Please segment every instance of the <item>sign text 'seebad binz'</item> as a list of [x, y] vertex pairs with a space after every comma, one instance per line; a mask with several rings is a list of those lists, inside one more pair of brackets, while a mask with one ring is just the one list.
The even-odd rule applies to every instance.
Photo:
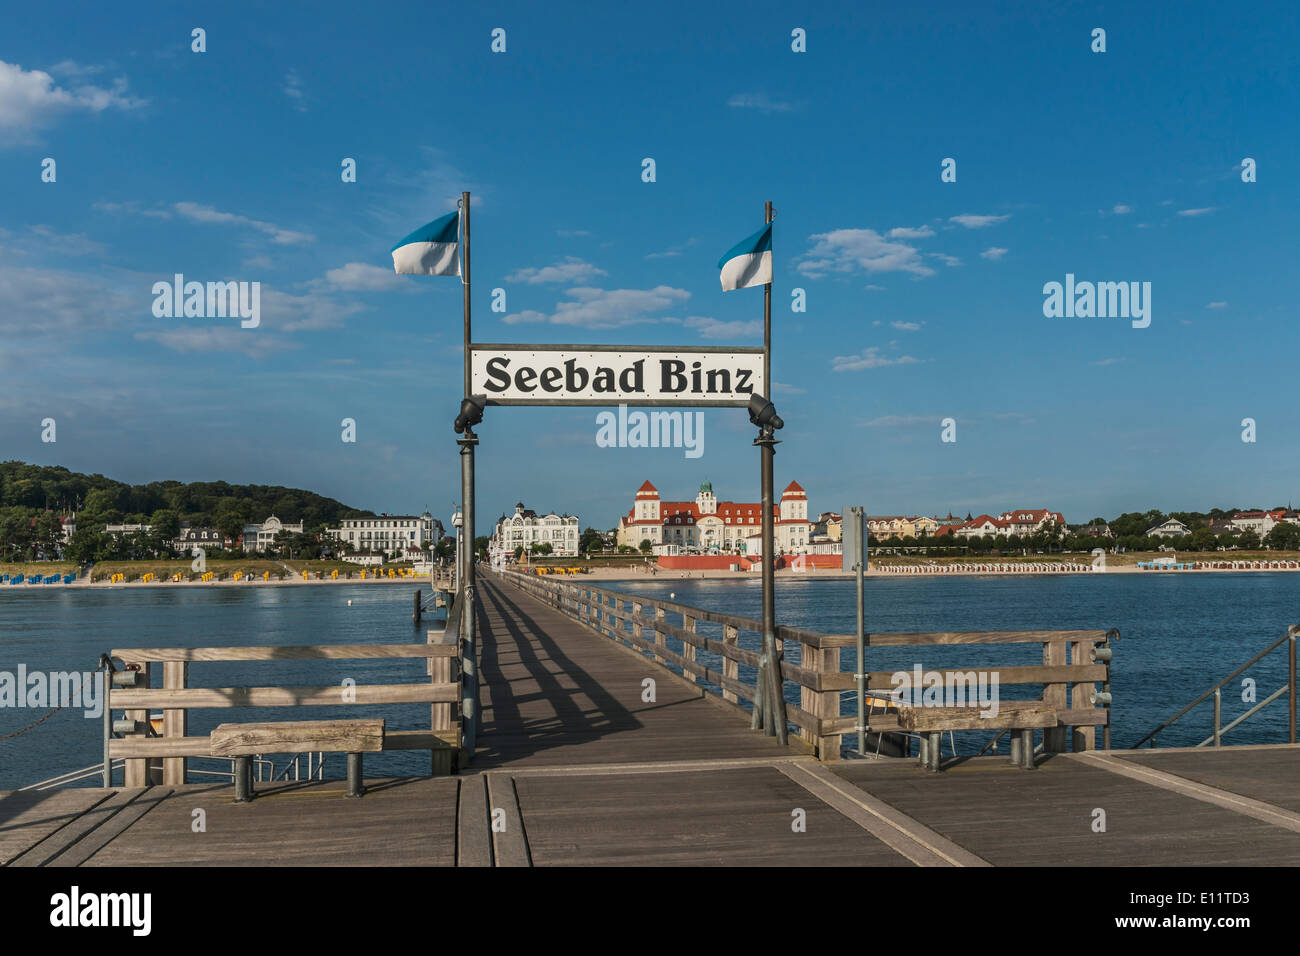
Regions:
[[675, 348], [607, 346], [471, 345], [472, 392], [486, 397], [489, 405], [680, 405], [745, 406], [753, 394], [767, 394], [763, 351], [759, 348]]

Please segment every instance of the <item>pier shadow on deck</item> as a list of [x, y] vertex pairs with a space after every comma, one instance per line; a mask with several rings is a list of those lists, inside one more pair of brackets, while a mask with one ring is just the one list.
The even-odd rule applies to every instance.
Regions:
[[[482, 722], [473, 767], [481, 769], [695, 759], [720, 759], [808, 752], [803, 743], [792, 739], [792, 750], [780, 748], [776, 741], [748, 728], [748, 719], [739, 709], [710, 697], [700, 688], [528, 596], [483, 577], [479, 589], [480, 679]], [[656, 701], [642, 702], [642, 681], [648, 677], [656, 680]]]

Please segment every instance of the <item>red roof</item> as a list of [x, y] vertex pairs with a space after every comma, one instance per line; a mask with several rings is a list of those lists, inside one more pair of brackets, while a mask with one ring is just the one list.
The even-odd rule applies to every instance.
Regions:
[[783, 495], [786, 493], [792, 492], [800, 494], [805, 494], [805, 490], [795, 481], [792, 480], [783, 491]]
[[657, 490], [649, 480], [647, 480], [638, 488], [637, 493], [640, 494], [644, 492], [651, 492], [657, 494]]

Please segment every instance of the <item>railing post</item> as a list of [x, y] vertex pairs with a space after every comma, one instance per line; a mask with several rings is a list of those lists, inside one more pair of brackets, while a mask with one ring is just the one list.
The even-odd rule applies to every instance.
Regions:
[[[655, 645], [658, 647], [666, 647], [666, 636], [664, 632], [656, 627], [655, 634]], [[666, 622], [666, 611], [656, 604], [654, 617], [657, 625], [661, 622]], [[656, 652], [654, 658], [655, 662], [661, 664], [666, 664], [665, 659]]]
[[[456, 673], [459, 669], [455, 662], [459, 657], [459, 640], [452, 645], [457, 656], [429, 658], [428, 668], [432, 684], [455, 684], [457, 679]], [[459, 750], [459, 740], [456, 745], [449, 745], [445, 749], [437, 748], [431, 749], [431, 776], [449, 776], [455, 768], [455, 758]], [[458, 725], [453, 710], [455, 703], [431, 703], [430, 728], [432, 732], [453, 730]], [[427, 644], [442, 644], [447, 631], [431, 631], [427, 631]], [[448, 626], [452, 625], [449, 617]]]
[[[800, 733], [815, 749], [820, 761], [840, 759], [842, 740], [841, 734], [824, 734], [824, 723], [840, 718], [840, 692], [836, 690], [824, 690], [801, 686], [801, 708], [813, 716], [819, 726], [811, 728], [801, 728]], [[812, 674], [819, 685], [825, 675], [840, 673], [840, 648], [816, 648], [801, 643], [801, 666]], [[864, 722], [861, 714], [858, 722]]]
[[[188, 730], [188, 711], [184, 709], [163, 709], [163, 738], [175, 739], [185, 737]], [[164, 689], [182, 689], [187, 687], [189, 662], [181, 661], [165, 661], [163, 665]], [[186, 784], [187, 757], [164, 757], [162, 783], [166, 786], [177, 786]]]
[[[723, 656], [722, 671], [724, 677], [739, 681], [739, 662], [729, 657]], [[738, 646], [738, 628], [730, 624], [723, 624], [723, 644], [733, 648]], [[739, 698], [735, 693], [724, 688], [722, 693], [723, 699], [737, 704]]]
[[1213, 746], [1217, 747], [1221, 747], [1221, 731], [1222, 697], [1221, 688], [1216, 687], [1214, 694], [1213, 721]]
[[[1067, 684], [1054, 682], [1044, 685], [1043, 702], [1060, 711], [1067, 710]], [[1066, 727], [1054, 727], [1043, 729], [1044, 753], [1056, 753], [1064, 751], [1066, 747]], [[1043, 665], [1048, 666], [1062, 666], [1066, 664], [1066, 648], [1064, 643], [1059, 641], [1048, 641], [1043, 643]]]
[[[633, 601], [631, 605], [632, 609], [632, 615], [634, 619], [632, 629], [632, 634], [634, 638], [641, 639], [643, 630], [642, 626], [636, 619], [640, 617], [642, 609], [641, 603], [637, 601]], [[640, 651], [640, 646], [633, 642], [634, 649]]]
[[[1071, 749], [1075, 752], [1095, 750], [1096, 730], [1095, 726], [1077, 726], [1072, 728], [1071, 741]], [[1072, 709], [1093, 708], [1092, 697], [1096, 687], [1095, 682], [1071, 684], [1070, 705]], [[1091, 665], [1090, 652], [1093, 642], [1070, 642], [1070, 663], [1075, 666], [1087, 666]]]
[[[683, 639], [682, 644], [682, 656], [684, 661], [692, 662], [696, 661], [696, 646]], [[697, 623], [695, 617], [683, 615], [683, 629], [692, 635], [696, 634]], [[697, 676], [683, 667], [683, 676], [693, 683], [697, 682]]]
[[[127, 788], [142, 788], [149, 785], [148, 758], [129, 758], [124, 761], [124, 770], [123, 785]], [[149, 710], [128, 710], [124, 712], [124, 719], [137, 721], [146, 729], [127, 735], [127, 739], [144, 739], [147, 735], [147, 729], [149, 722]], [[145, 662], [139, 665], [136, 686], [145, 689], [151, 687], [151, 663]]]

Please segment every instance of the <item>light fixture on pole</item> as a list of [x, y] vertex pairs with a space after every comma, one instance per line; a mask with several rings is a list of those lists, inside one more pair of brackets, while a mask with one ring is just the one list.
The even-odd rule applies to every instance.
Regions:
[[772, 402], [762, 395], [753, 394], [747, 405], [750, 421], [761, 430], [753, 443], [761, 448], [762, 562], [762, 609], [763, 641], [754, 711], [751, 725], [753, 729], [763, 729], [767, 736], [775, 736], [782, 745], [787, 744], [787, 727], [780, 658], [775, 638], [774, 565], [774, 516], [773, 461], [775, 444], [779, 443], [773, 433], [785, 425]]

